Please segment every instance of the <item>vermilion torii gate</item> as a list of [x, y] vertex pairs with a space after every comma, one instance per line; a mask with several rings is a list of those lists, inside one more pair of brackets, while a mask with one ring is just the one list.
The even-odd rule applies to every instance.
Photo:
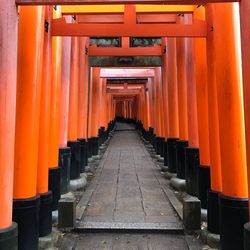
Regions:
[[[203, 165], [200, 169], [203, 182], [207, 184], [209, 164], [211, 177], [211, 189], [208, 200], [208, 227], [211, 232], [219, 233], [218, 217], [221, 217], [220, 231], [222, 249], [243, 249], [242, 237], [243, 223], [248, 220], [247, 203], [248, 196], [247, 169], [250, 165], [249, 133], [250, 125], [249, 115], [250, 99], [249, 83], [250, 79], [249, 63], [250, 53], [250, 23], [249, 19], [250, 5], [248, 0], [239, 0], [240, 16], [237, 12], [237, 7], [229, 3], [235, 1], [155, 0], [110, 0], [106, 1], [26, 0], [9, 0], [0, 11], [0, 25], [3, 29], [0, 52], [0, 158], [2, 163], [0, 181], [0, 234], [7, 235], [12, 234], [13, 238], [8, 238], [7, 243], [9, 248], [15, 248], [16, 225], [12, 222], [12, 200], [14, 196], [14, 219], [19, 222], [19, 239], [32, 238], [32, 246], [37, 245], [38, 226], [33, 219], [26, 229], [24, 223], [27, 217], [18, 209], [29, 208], [31, 204], [37, 210], [39, 206], [39, 194], [44, 195], [45, 199], [50, 199], [50, 195], [43, 187], [49, 176], [36, 180], [37, 160], [34, 153], [40, 149], [39, 139], [44, 131], [39, 130], [38, 112], [41, 108], [39, 99], [48, 108], [48, 101], [42, 93], [49, 90], [41, 86], [41, 79], [49, 79], [51, 74], [52, 80], [46, 86], [52, 86], [51, 95], [51, 128], [54, 133], [50, 143], [51, 154], [49, 159], [52, 179], [58, 174], [58, 146], [59, 130], [58, 125], [60, 116], [58, 107], [61, 81], [61, 60], [68, 60], [72, 77], [79, 73], [79, 66], [73, 59], [72, 64], [67, 56], [61, 53], [61, 38], [51, 36], [120, 36], [124, 37], [139, 36], [149, 37], [158, 36], [163, 38], [166, 47], [156, 46], [152, 48], [132, 48], [126, 45], [119, 48], [98, 48], [94, 46], [89, 46], [89, 56], [162, 56], [162, 70], [156, 69], [156, 79], [168, 82], [168, 87], [158, 84], [154, 86], [157, 99], [153, 104], [158, 116], [153, 123], [157, 138], [163, 137], [175, 143], [173, 139], [181, 139], [183, 144], [189, 143], [187, 163], [190, 167], [190, 177], [194, 168]], [[69, 23], [57, 12], [54, 20], [49, 21], [49, 29], [47, 37], [43, 30], [43, 23], [48, 13], [43, 6], [26, 8], [20, 6], [19, 39], [18, 35], [18, 19], [17, 6], [28, 5], [147, 4], [145, 3], [178, 5], [195, 4], [205, 4], [206, 16], [205, 20], [199, 8], [194, 10], [193, 18], [198, 21], [190, 22], [190, 13], [172, 23], [159, 23], [151, 21], [139, 24], [135, 20], [136, 11], [123, 20], [119, 17], [118, 23], [98, 24], [79, 22]], [[78, 134], [77, 126], [81, 128], [75, 112], [77, 104], [69, 95], [76, 95], [77, 83], [72, 79], [68, 93], [70, 114], [67, 119], [67, 140], [75, 141], [79, 135], [83, 136], [83, 130]], [[201, 200], [205, 198], [198, 191], [204, 190], [204, 186], [196, 187], [194, 181], [191, 177], [187, 182], [190, 194], [199, 195]], [[78, 38], [72, 38], [72, 54], [77, 58]], [[242, 54], [243, 90], [245, 109], [243, 113], [241, 84], [241, 50]], [[166, 73], [166, 68], [178, 77], [185, 74], [186, 78], [169, 79], [172, 75]], [[180, 162], [169, 162], [173, 173]], [[46, 46], [52, 53], [51, 62], [44, 49]], [[110, 110], [114, 97], [110, 95], [107, 102]], [[148, 105], [147, 101], [147, 93], [143, 93], [146, 99], [141, 98], [141, 103]], [[180, 111], [178, 115], [173, 115], [177, 103]], [[47, 63], [52, 67], [45, 70], [41, 65]], [[22, 241], [20, 249], [27, 247], [26, 242]], [[171, 65], [176, 65], [175, 56], [179, 66], [171, 69]], [[30, 38], [34, 47], [26, 43]], [[97, 131], [92, 131], [90, 136], [96, 136]], [[81, 93], [85, 97], [87, 93], [85, 88]], [[99, 110], [94, 101], [93, 110]], [[86, 59], [82, 58], [82, 64], [87, 65]], [[80, 114], [86, 114], [86, 110], [81, 109]], [[97, 118], [97, 113], [93, 118], [92, 124]], [[46, 116], [42, 122], [47, 124]], [[168, 58], [169, 53], [175, 54]], [[175, 130], [178, 123], [179, 131]], [[115, 118], [110, 114], [110, 120]], [[146, 130], [148, 125], [144, 121]], [[96, 75], [95, 82], [99, 81]], [[102, 91], [94, 88], [93, 91]], [[196, 159], [200, 156], [200, 162]]]

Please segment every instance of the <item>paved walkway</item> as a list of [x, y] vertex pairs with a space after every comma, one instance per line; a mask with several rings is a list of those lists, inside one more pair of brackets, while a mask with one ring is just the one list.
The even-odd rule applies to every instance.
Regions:
[[136, 131], [120, 131], [115, 133], [93, 181], [84, 194], [80, 203], [81, 205], [86, 206], [86, 208], [81, 219], [80, 225], [85, 228], [90, 227], [97, 227], [130, 228], [164, 229], [166, 228], [173, 229], [182, 229], [182, 224], [178, 216], [175, 212], [169, 201], [159, 180], [163, 178], [159, 171], [153, 163], [149, 155], [137, 134]]
[[64, 235], [58, 242], [59, 249], [114, 250], [133, 250], [137, 249], [148, 250], [173, 250], [177, 249], [181, 250], [190, 249], [197, 250], [202, 249], [201, 244], [193, 236], [187, 237], [183, 234], [182, 222], [170, 203], [169, 199], [170, 195], [174, 196], [172, 191], [168, 190], [166, 184], [167, 180], [161, 175], [160, 170], [156, 167], [146, 149], [140, 139], [136, 131], [128, 129], [127, 124], [124, 132], [124, 125], [118, 127], [118, 131], [116, 131], [98, 167], [94, 177], [85, 191], [77, 207], [77, 233], [71, 233]]

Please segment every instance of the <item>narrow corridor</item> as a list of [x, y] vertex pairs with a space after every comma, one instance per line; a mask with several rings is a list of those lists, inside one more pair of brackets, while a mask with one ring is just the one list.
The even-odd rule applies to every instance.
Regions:
[[151, 249], [159, 250], [172, 249], [206, 250], [210, 249], [233, 250], [250, 250], [250, 184], [250, 0], [4, 0], [0, 13], [0, 250]]
[[[79, 249], [153, 249], [157, 250], [174, 249], [190, 249], [187, 239], [184, 235], [183, 227], [181, 219], [173, 207], [168, 197], [168, 193], [173, 191], [167, 187], [167, 180], [165, 179], [147, 151], [140, 138], [133, 126], [125, 123], [117, 123], [116, 130], [90, 184], [85, 191], [77, 207], [78, 222], [76, 226], [77, 234], [71, 233], [63, 237], [63, 241], [60, 241], [59, 249]], [[197, 240], [192, 239], [192, 244], [198, 249], [203, 249]]]
[[[83, 214], [82, 220], [79, 226], [86, 227], [97, 226], [97, 227], [106, 225], [107, 227], [118, 226], [127, 228], [133, 226], [133, 222], [143, 228], [171, 228], [181, 230], [182, 226], [178, 217], [174, 211], [164, 191], [163, 183], [165, 179], [160, 173], [159, 169], [156, 168], [149, 155], [139, 138], [136, 131], [120, 131], [115, 133], [114, 136], [100, 165], [93, 181], [87, 191], [83, 195], [81, 203], [88, 206]], [[119, 126], [117, 129], [120, 130]]]

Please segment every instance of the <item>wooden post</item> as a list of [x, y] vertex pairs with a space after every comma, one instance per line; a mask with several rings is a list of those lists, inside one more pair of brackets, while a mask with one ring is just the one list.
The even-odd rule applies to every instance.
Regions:
[[17, 84], [16, 111], [15, 153], [14, 191], [13, 216], [13, 220], [18, 223], [18, 249], [38, 249], [39, 225], [38, 223], [40, 198], [37, 194], [37, 173], [38, 155], [39, 133], [39, 121], [41, 94], [43, 51], [44, 35], [45, 7], [20, 7], [19, 18], [18, 55]]
[[[69, 190], [70, 176], [71, 148], [67, 147], [68, 131], [68, 124], [69, 102], [69, 97], [70, 75], [70, 71], [71, 49], [71, 37], [62, 37], [62, 61], [61, 78], [60, 99], [60, 103], [59, 126], [59, 165], [61, 169], [61, 184], [60, 188], [61, 194], [66, 194]], [[65, 16], [67, 22], [72, 22], [72, 16]]]
[[[185, 38], [176, 38], [177, 54], [177, 62], [178, 68], [177, 66], [178, 96], [178, 105], [179, 127], [179, 139], [180, 139], [177, 143], [177, 163], [176, 167], [177, 173], [177, 177], [182, 179], [186, 179], [185, 172], [185, 149], [188, 145], [188, 126], [187, 91], [187, 80], [186, 71], [185, 48]], [[177, 23], [184, 23], [184, 18], [182, 15], [177, 17]]]
[[[52, 37], [52, 73], [51, 92], [50, 123], [50, 142], [49, 149], [50, 153], [49, 164], [50, 167], [49, 172], [49, 188], [52, 192], [53, 197], [52, 210], [57, 210], [58, 205], [58, 201], [60, 198], [60, 181], [61, 169], [57, 166], [59, 166], [58, 157], [59, 159], [59, 130], [60, 108], [61, 84], [61, 78], [62, 56], [62, 37]], [[57, 5], [53, 10], [53, 18], [57, 18], [61, 17], [61, 8]]]
[[218, 108], [217, 92], [216, 83], [216, 76], [215, 72], [216, 66], [215, 54], [214, 33], [214, 5], [209, 3], [206, 7], [206, 19], [208, 27], [207, 46], [207, 71], [208, 93], [208, 104], [209, 126], [210, 165], [211, 189], [208, 193], [208, 206], [207, 210], [208, 216], [207, 220], [208, 226], [208, 230], [212, 233], [219, 234], [219, 194], [222, 190], [221, 175], [221, 165], [220, 144], [219, 131]]
[[[209, 140], [208, 113], [208, 93], [207, 70], [207, 65], [206, 42], [206, 38], [194, 38], [194, 48], [195, 70], [195, 75], [197, 98], [197, 114], [199, 142], [200, 164], [198, 167], [198, 196], [201, 202], [201, 207], [205, 209], [207, 208], [207, 193], [210, 188], [210, 163]], [[202, 5], [195, 9], [194, 14], [194, 20], [201, 20], [205, 21], [205, 9]]]
[[[241, 31], [241, 35], [242, 57], [242, 61], [243, 83], [244, 104], [245, 110], [245, 122], [246, 144], [246, 148], [248, 176], [248, 193], [250, 189], [250, 145], [250, 133], [249, 135], [250, 127], [250, 120], [249, 115], [250, 111], [249, 107], [250, 103], [249, 85], [250, 79], [249, 64], [250, 48], [250, 23], [249, 19], [250, 5], [249, 1], [243, 0], [240, 3], [240, 13]], [[244, 249], [250, 248], [250, 224], [248, 223], [243, 227], [245, 228], [244, 233]], [[250, 208], [249, 211], [250, 213]]]
[[[198, 177], [199, 155], [199, 144], [198, 131], [197, 108], [197, 98], [196, 87], [195, 68], [194, 45], [194, 38], [185, 38], [185, 52], [186, 68], [187, 90], [187, 100], [188, 120], [188, 124], [189, 146], [185, 149], [186, 157], [186, 184], [187, 192], [191, 195], [198, 196]], [[184, 18], [185, 22], [189, 24], [192, 20], [192, 16], [190, 14], [186, 14]]]
[[78, 123], [78, 98], [79, 76], [79, 37], [72, 37], [71, 44], [71, 60], [70, 79], [69, 100], [69, 104], [68, 127], [68, 145], [71, 149], [71, 160], [70, 175], [70, 179], [73, 180], [78, 179], [80, 176], [81, 165], [80, 150], [80, 143], [77, 139], [78, 135], [77, 133]]
[[243, 249], [243, 224], [248, 221], [248, 190], [247, 179], [246, 156], [244, 120], [242, 90], [241, 59], [240, 32], [239, 13], [239, 5], [235, 3], [229, 3], [227, 4], [218, 4], [214, 5], [214, 40], [216, 56], [216, 79], [218, 103], [219, 130], [220, 138], [221, 160], [222, 186], [222, 193], [219, 198], [220, 200], [220, 218], [221, 250]]
[[168, 171], [172, 173], [176, 173], [177, 168], [176, 151], [177, 142], [179, 138], [179, 128], [178, 105], [178, 97], [177, 74], [177, 65], [176, 42], [176, 38], [167, 38], [166, 54], [167, 56], [167, 68], [166, 66], [167, 73], [167, 87], [168, 99], [167, 97], [168, 105], [168, 138], [167, 142], [168, 164]]
[[3, 34], [0, 39], [1, 43], [0, 52], [0, 128], [0, 159], [1, 163], [0, 168], [1, 175], [0, 176], [0, 201], [1, 199], [0, 208], [0, 231], [1, 229], [0, 238], [2, 239], [0, 243], [0, 248], [13, 250], [17, 248], [17, 239], [16, 235], [17, 231], [17, 227], [16, 223], [12, 223], [12, 209], [13, 189], [14, 167], [14, 155], [15, 133], [16, 96], [17, 58], [17, 53], [18, 15], [15, 1], [6, 1], [4, 8], [0, 8], [0, 19], [1, 33]]
[[48, 190], [49, 168], [49, 143], [50, 121], [50, 102], [51, 94], [50, 96], [51, 88], [51, 38], [50, 25], [53, 13], [52, 6], [48, 6], [50, 7], [45, 7], [45, 20], [48, 24], [48, 29], [44, 34], [44, 45], [42, 67], [42, 73], [41, 96], [40, 114], [39, 133], [39, 145], [38, 154], [37, 177], [37, 192], [40, 196], [39, 236], [42, 237], [47, 235], [51, 233], [52, 227], [52, 215], [51, 211], [52, 199], [52, 193]]

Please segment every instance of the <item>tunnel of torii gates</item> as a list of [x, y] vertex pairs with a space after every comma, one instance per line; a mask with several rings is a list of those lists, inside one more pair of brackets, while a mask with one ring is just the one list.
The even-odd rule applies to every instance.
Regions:
[[[37, 249], [38, 238], [51, 232], [51, 209], [55, 212], [61, 194], [68, 192], [69, 181], [79, 178], [90, 158], [98, 153], [98, 148], [108, 137], [114, 126], [116, 116], [136, 123], [144, 138], [152, 143], [158, 154], [164, 157], [164, 163], [171, 173], [177, 173], [177, 178], [186, 179], [187, 193], [198, 197], [201, 201], [201, 207], [208, 209], [208, 230], [221, 236], [221, 249], [243, 249], [243, 244], [249, 250], [248, 174], [250, 169], [250, 0], [242, 0], [238, 2], [214, 0], [59, 0], [1, 0], [0, 17], [0, 208], [0, 249], [16, 249], [18, 232], [18, 249]], [[94, 37], [121, 38], [120, 47], [98, 46], [89, 42]], [[150, 46], [131, 46], [132, 37], [146, 38], [161, 38], [161, 43]]]

